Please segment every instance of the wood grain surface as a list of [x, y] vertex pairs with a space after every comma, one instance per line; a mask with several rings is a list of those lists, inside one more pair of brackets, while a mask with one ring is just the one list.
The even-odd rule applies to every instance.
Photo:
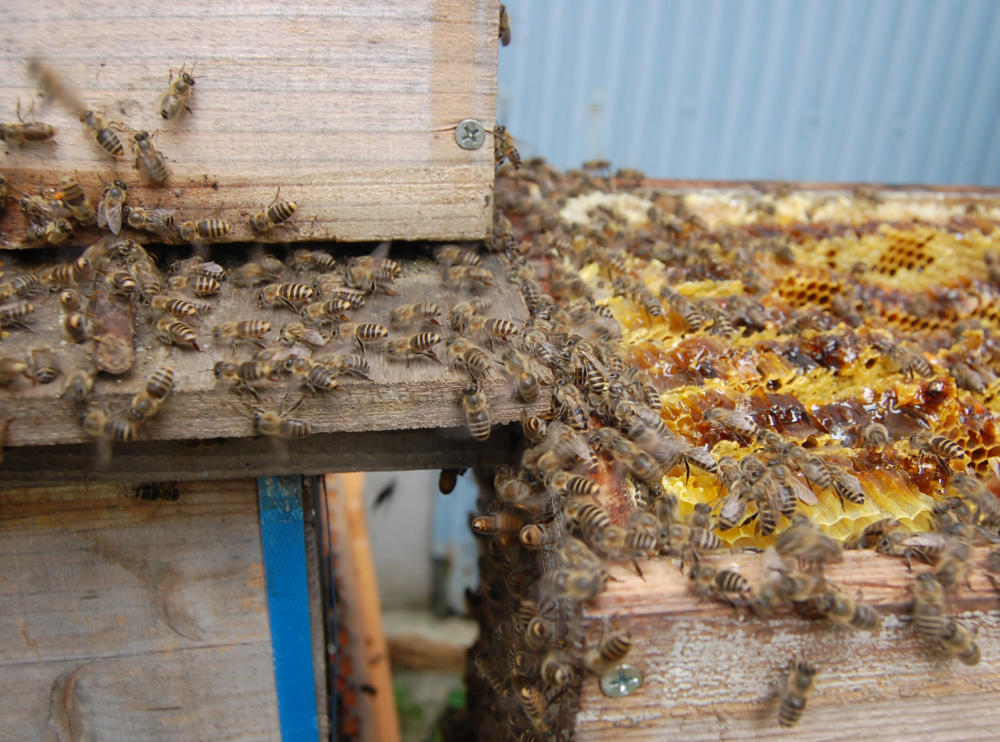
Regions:
[[[226, 241], [425, 239], [472, 239], [486, 237], [492, 214], [493, 156], [490, 136], [478, 151], [457, 147], [452, 126], [473, 117], [492, 129], [495, 113], [498, 0], [410, 0], [406, 3], [374, 4], [358, 0], [283, 2], [252, 0], [231, 6], [199, 1], [172, 6], [145, 0], [127, 5], [102, 1], [82, 5], [43, 0], [5, 5], [0, 16], [0, 120], [14, 123], [18, 100], [27, 120], [42, 120], [58, 128], [54, 141], [8, 146], [2, 170], [15, 188], [35, 194], [40, 186], [54, 186], [63, 173], [74, 173], [94, 200], [115, 177], [129, 185], [129, 203], [175, 208], [184, 218], [218, 217], [234, 225]], [[41, 56], [83, 103], [119, 129], [126, 153], [116, 160], [99, 147], [66, 105], [38, 98], [37, 82], [27, 72], [26, 59]], [[132, 135], [139, 130], [155, 131], [154, 144], [166, 157], [171, 176], [163, 186], [154, 185], [135, 168]], [[188, 112], [168, 121], [160, 117], [159, 100], [168, 87], [168, 75], [182, 67], [194, 69], [195, 89]], [[271, 202], [280, 186], [281, 196], [299, 204], [293, 224], [259, 236], [250, 230], [248, 218]], [[24, 217], [12, 203], [0, 221], [6, 247], [19, 246]]]
[[[714, 602], [698, 602], [674, 563], [666, 559], [642, 563], [643, 580], [629, 567], [613, 567], [608, 589], [583, 610], [589, 636], [596, 638], [612, 624], [631, 631], [634, 647], [625, 661], [644, 671], [644, 685], [632, 696], [612, 699], [602, 694], [594, 675], [585, 680], [576, 727], [577, 740], [603, 740], [621, 734], [632, 740], [804, 739], [821, 740], [836, 738], [920, 739], [986, 739], [995, 725], [991, 710], [1000, 687], [1000, 616], [997, 593], [980, 568], [972, 569], [970, 589], [963, 589], [949, 600], [949, 611], [976, 632], [983, 660], [971, 668], [922, 644], [908, 626], [911, 580], [928, 566], [916, 564], [909, 574], [902, 560], [866, 552], [845, 552], [844, 563], [827, 568], [827, 580], [849, 595], [872, 605], [881, 615], [884, 627], [876, 636], [787, 613], [765, 620]], [[791, 661], [801, 656], [819, 665], [814, 689], [799, 725], [789, 730], [778, 727], [777, 711]], [[752, 581], [758, 578], [760, 555], [743, 555], [735, 558], [719, 557], [717, 566], [735, 566]], [[979, 565], [986, 550], [978, 549], [972, 563]]]
[[0, 635], [0, 705], [5, 739], [50, 739], [66, 742], [101, 739], [220, 740], [276, 739], [279, 731], [254, 480], [178, 486], [178, 499], [137, 500], [127, 488], [111, 486], [6, 489], [0, 493]]

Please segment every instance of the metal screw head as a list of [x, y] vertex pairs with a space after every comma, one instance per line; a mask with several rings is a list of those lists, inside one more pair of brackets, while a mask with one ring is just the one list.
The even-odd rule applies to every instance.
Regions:
[[455, 138], [458, 145], [463, 149], [472, 150], [480, 148], [484, 144], [486, 132], [485, 128], [479, 121], [470, 118], [462, 121], [458, 124], [455, 130]]
[[600, 685], [602, 692], [608, 697], [623, 697], [634, 693], [641, 687], [643, 679], [642, 672], [634, 666], [626, 664], [621, 664], [601, 676]]

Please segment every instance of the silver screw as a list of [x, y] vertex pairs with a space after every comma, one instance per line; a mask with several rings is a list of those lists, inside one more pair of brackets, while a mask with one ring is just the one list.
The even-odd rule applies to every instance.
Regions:
[[610, 697], [623, 697], [634, 693], [641, 687], [643, 679], [641, 671], [632, 665], [622, 664], [605, 673], [600, 679], [600, 686], [603, 693]]
[[458, 145], [462, 148], [468, 150], [472, 150], [480, 148], [484, 144], [486, 132], [484, 127], [479, 121], [470, 118], [462, 121], [458, 124], [455, 130], [455, 138]]

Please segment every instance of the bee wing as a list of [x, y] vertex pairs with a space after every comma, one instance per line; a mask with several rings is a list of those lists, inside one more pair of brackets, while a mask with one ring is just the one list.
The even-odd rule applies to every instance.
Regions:
[[793, 474], [785, 479], [785, 484], [790, 487], [800, 501], [810, 505], [815, 505], [819, 502], [816, 495], [809, 486], [802, 482]]
[[98, 226], [106, 227], [114, 234], [119, 234], [121, 230], [121, 223], [123, 202], [119, 200], [110, 203], [108, 199], [102, 199], [98, 206], [97, 213], [97, 220]]
[[943, 549], [947, 544], [947, 538], [942, 534], [934, 532], [919, 532], [905, 538], [899, 543], [903, 546], [921, 549], [936, 550]]

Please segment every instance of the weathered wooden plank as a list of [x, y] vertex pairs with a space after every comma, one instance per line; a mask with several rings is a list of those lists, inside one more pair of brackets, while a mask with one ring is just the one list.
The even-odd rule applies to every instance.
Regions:
[[[384, 7], [354, 0], [286, 3], [256, 0], [228, 9], [204, 1], [171, 7], [144, 0], [127, 9], [105, 2], [80, 6], [47, 0], [38, 3], [9, 5], [0, 12], [0, 120], [15, 121], [15, 102], [58, 129], [55, 140], [22, 147], [8, 145], [4, 171], [13, 186], [30, 193], [55, 184], [63, 173], [74, 173], [94, 199], [117, 176], [129, 186], [129, 202], [175, 208], [186, 218], [219, 217], [234, 224], [226, 240], [336, 239], [350, 241], [390, 238], [469, 239], [485, 237], [491, 222], [492, 146], [462, 150], [448, 128], [471, 116], [490, 126], [495, 117], [498, 0], [416, 0]], [[42, 53], [84, 104], [120, 128], [126, 154], [116, 160], [98, 147], [67, 106], [38, 100], [36, 82], [27, 72], [26, 59]], [[137, 130], [155, 131], [155, 146], [166, 155], [171, 174], [165, 186], [154, 186], [135, 169], [130, 137]], [[298, 202], [297, 232], [285, 227], [259, 237], [251, 231], [247, 218], [271, 201], [279, 185], [282, 196]], [[195, 89], [189, 111], [167, 122], [159, 115], [159, 102], [168, 85], [168, 72], [194, 66]], [[0, 229], [8, 246], [19, 244], [25, 221], [19, 210], [13, 207], [0, 217]]]
[[[664, 559], [643, 563], [644, 581], [630, 568], [612, 566], [609, 588], [583, 610], [589, 636], [597, 638], [611, 620], [633, 635], [633, 647], [626, 661], [645, 672], [644, 686], [633, 695], [614, 699], [601, 694], [595, 676], [585, 679], [576, 726], [576, 740], [599, 740], [628, 729], [629, 739], [652, 740], [675, 736], [690, 740], [772, 738], [829, 739], [833, 728], [838, 736], [884, 735], [890, 723], [892, 738], [906, 738], [912, 733], [939, 739], [976, 738], [996, 722], [987, 711], [989, 700], [1000, 688], [1000, 675], [994, 658], [1000, 655], [1000, 621], [995, 590], [980, 569], [971, 573], [971, 590], [964, 589], [951, 599], [948, 608], [977, 633], [983, 661], [971, 668], [932, 651], [918, 641], [906, 622], [912, 577], [900, 560], [864, 552], [846, 552], [844, 563], [827, 568], [827, 579], [850, 597], [859, 595], [882, 615], [883, 629], [877, 636], [787, 614], [768, 619], [738, 614], [731, 608], [713, 602], [698, 602], [674, 564]], [[820, 667], [801, 723], [791, 731], [778, 727], [777, 710], [791, 661], [802, 655]], [[756, 580], [760, 557], [746, 554], [735, 559], [741, 573]], [[729, 566], [730, 558], [719, 559], [720, 566]], [[914, 565], [914, 573], [928, 568]]]
[[[213, 342], [211, 328], [224, 322], [259, 318], [271, 322], [270, 339], [275, 340], [282, 325], [301, 319], [287, 308], [259, 308], [256, 288], [236, 288], [227, 280], [218, 296], [211, 300], [213, 308], [197, 329], [202, 351], [161, 344], [152, 333], [156, 315], [147, 306], [140, 309], [136, 328], [135, 363], [131, 371], [122, 377], [99, 376], [90, 405], [116, 412], [126, 410], [134, 394], [143, 388], [146, 378], [163, 364], [174, 368], [176, 386], [160, 412], [142, 428], [142, 439], [153, 440], [229, 438], [254, 436], [251, 408], [254, 404], [285, 412], [302, 400], [293, 416], [311, 423], [317, 433], [463, 427], [466, 418], [460, 403], [462, 389], [470, 384], [470, 377], [447, 364], [419, 358], [409, 363], [388, 358], [376, 343], [365, 353], [371, 367], [371, 380], [341, 377], [340, 388], [326, 394], [312, 394], [292, 377], [260, 386], [259, 400], [247, 393], [235, 394], [227, 381], [217, 379], [212, 371], [217, 361], [249, 359], [258, 347], [245, 342], [234, 352], [231, 342]], [[24, 378], [0, 390], [0, 420], [9, 420], [3, 445], [7, 446], [88, 442], [79, 422], [84, 407], [61, 395], [66, 376], [49, 385], [33, 385]], [[362, 309], [349, 312], [352, 321], [388, 323], [390, 310], [402, 304], [436, 299], [445, 315], [439, 331], [445, 340], [455, 335], [447, 325], [447, 314], [454, 305], [475, 296], [469, 289], [442, 286], [440, 269], [428, 259], [406, 260], [394, 296], [375, 294]], [[91, 343], [72, 345], [63, 335], [59, 303], [55, 294], [32, 296], [31, 332], [15, 330], [4, 340], [3, 356], [23, 357], [33, 348], [46, 347], [57, 351], [64, 374], [90, 366]], [[484, 382], [494, 423], [508, 422], [548, 408], [550, 377], [540, 370], [544, 385], [538, 401], [528, 406], [514, 397], [512, 382], [496, 368]], [[521, 322], [528, 314], [518, 289], [506, 280], [502, 260], [494, 256], [484, 261], [496, 274], [495, 286], [478, 295], [492, 304], [488, 314]], [[314, 353], [355, 352], [350, 341], [335, 339]], [[6, 265], [13, 276], [24, 264], [9, 258]], [[413, 328], [390, 332], [390, 340], [417, 331]], [[447, 356], [442, 343], [435, 348], [443, 360]], [[313, 277], [303, 273], [298, 279], [311, 283]], [[296, 280], [290, 270], [284, 280]]]
[[0, 713], [10, 739], [274, 739], [278, 727], [254, 481], [178, 484], [175, 499], [138, 499], [116, 486], [28, 488], [0, 491], [0, 637]]

